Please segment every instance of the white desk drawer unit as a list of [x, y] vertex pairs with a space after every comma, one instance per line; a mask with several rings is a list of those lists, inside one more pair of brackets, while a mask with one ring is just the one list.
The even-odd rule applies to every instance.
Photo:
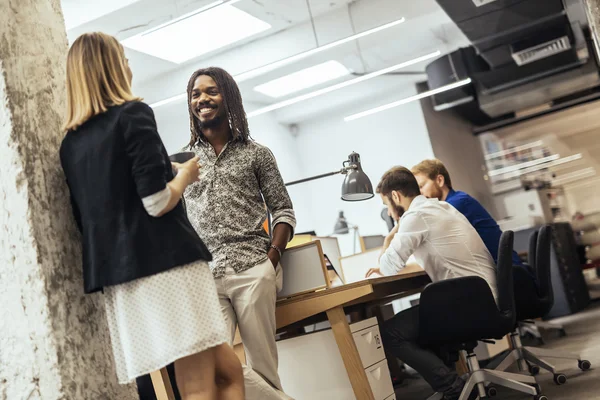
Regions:
[[394, 391], [386, 358], [378, 363], [366, 369], [365, 369], [375, 400], [386, 400]]
[[383, 346], [379, 329], [376, 318], [372, 318], [351, 325], [351, 331], [361, 359], [364, 368], [367, 368], [383, 360], [386, 358]]
[[[331, 330], [322, 331], [277, 342], [279, 353], [279, 372], [284, 389], [288, 395], [297, 400], [350, 400], [355, 399], [349, 379]], [[395, 400], [393, 387], [384, 351], [376, 318], [373, 318], [349, 325], [369, 382], [376, 400]]]

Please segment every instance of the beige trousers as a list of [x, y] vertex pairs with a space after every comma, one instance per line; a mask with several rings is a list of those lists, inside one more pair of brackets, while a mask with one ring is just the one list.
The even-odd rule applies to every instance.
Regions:
[[247, 400], [287, 400], [291, 398], [283, 393], [278, 371], [278, 358], [275, 338], [276, 328], [275, 312], [277, 293], [281, 289], [283, 277], [280, 264], [275, 269], [268, 258], [267, 260], [241, 273], [237, 273], [231, 268], [227, 268], [224, 276], [215, 280], [220, 303], [228, 329], [230, 346], [233, 342], [238, 325], [244, 347], [247, 364], [243, 366]]

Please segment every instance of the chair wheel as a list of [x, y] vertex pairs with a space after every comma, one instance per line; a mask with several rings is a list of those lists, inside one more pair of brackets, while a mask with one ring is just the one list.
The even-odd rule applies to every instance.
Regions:
[[532, 364], [530, 364], [529, 367], [529, 371], [532, 376], [535, 376], [539, 374], [540, 372], [540, 367], [536, 365]]
[[583, 371], [589, 370], [591, 368], [591, 364], [590, 361], [586, 360], [579, 360], [578, 363], [578, 367]]
[[558, 385], [562, 385], [566, 383], [567, 382], [567, 378], [566, 375], [562, 374], [555, 374], [554, 377], [554, 382]]
[[492, 386], [488, 386], [486, 389], [486, 396], [489, 397], [495, 397], [497, 394], [497, 390], [496, 388]]
[[544, 395], [536, 395], [535, 397], [534, 395], [534, 400], [548, 400], [548, 397]]

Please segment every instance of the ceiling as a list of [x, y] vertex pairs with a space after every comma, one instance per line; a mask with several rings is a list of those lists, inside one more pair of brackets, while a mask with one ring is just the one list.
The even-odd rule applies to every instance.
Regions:
[[[248, 112], [268, 105], [395, 65], [438, 50], [445, 53], [467, 44], [467, 40], [434, 0], [295, 0], [240, 0], [233, 6], [270, 24], [270, 29], [180, 64], [171, 62], [125, 48], [134, 74], [134, 90], [150, 104], [185, 92], [187, 81], [192, 72], [198, 68], [213, 65], [223, 67], [234, 75], [247, 71], [402, 18], [407, 19], [404, 23], [303, 59], [239, 84]], [[62, 0], [69, 40], [73, 41], [81, 33], [92, 31], [103, 31], [123, 40], [153, 28], [212, 3], [213, 0], [67, 0]], [[399, 99], [414, 93], [414, 83], [427, 79], [423, 72], [427, 61], [299, 103], [271, 112], [279, 122], [287, 124], [297, 123], [329, 112], [370, 108], [395, 98]], [[331, 60], [339, 61], [353, 74], [277, 99], [271, 98], [254, 90], [255, 86], [300, 70]], [[219, 30], [208, 31], [199, 25], [197, 32], [188, 33], [198, 36], [198, 45], [219, 35]], [[180, 101], [158, 108], [159, 112], [167, 112], [170, 108], [183, 106]]]

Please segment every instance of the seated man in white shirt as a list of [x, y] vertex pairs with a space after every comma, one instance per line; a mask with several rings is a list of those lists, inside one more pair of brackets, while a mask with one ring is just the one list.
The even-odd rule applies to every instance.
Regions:
[[[413, 255], [418, 264], [424, 268], [433, 282], [457, 277], [478, 276], [486, 280], [490, 286], [492, 293], [496, 298], [496, 282], [495, 267], [492, 257], [477, 232], [465, 217], [448, 203], [433, 199], [428, 199], [420, 194], [420, 188], [413, 174], [405, 167], [395, 167], [384, 174], [377, 189], [388, 209], [389, 214], [398, 222], [397, 227], [386, 239], [379, 267], [369, 270], [367, 277], [374, 274], [387, 275], [395, 275], [404, 268], [409, 257]], [[401, 312], [386, 322], [382, 328], [382, 335], [385, 349], [416, 370], [432, 387], [436, 392], [443, 393], [446, 400], [458, 399], [465, 382], [432, 351], [419, 345], [419, 311], [417, 306]], [[477, 392], [473, 391], [473, 398], [477, 397]]]

